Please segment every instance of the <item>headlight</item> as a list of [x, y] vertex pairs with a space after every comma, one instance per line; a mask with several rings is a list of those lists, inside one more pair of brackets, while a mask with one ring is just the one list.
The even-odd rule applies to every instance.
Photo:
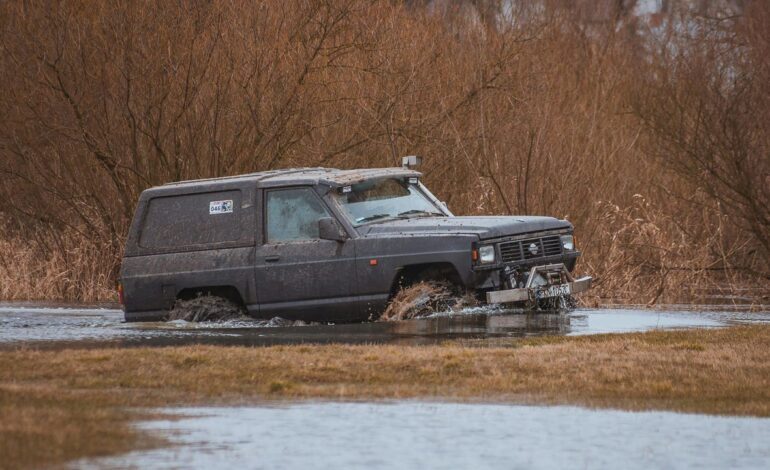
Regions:
[[575, 249], [574, 239], [573, 235], [562, 235], [560, 238], [564, 250], [571, 251]]
[[495, 262], [495, 249], [494, 245], [483, 246], [479, 247], [479, 262], [483, 264], [487, 264]]

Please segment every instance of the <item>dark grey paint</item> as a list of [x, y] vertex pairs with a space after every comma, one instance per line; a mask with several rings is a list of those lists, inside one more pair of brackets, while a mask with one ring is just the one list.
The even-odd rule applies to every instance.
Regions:
[[[572, 227], [569, 222], [548, 217], [452, 217], [417, 218], [379, 223], [354, 228], [340, 212], [327, 192], [370, 178], [421, 176], [417, 171], [396, 168], [359, 170], [303, 169], [258, 173], [234, 177], [175, 183], [145, 190], [140, 197], [128, 239], [121, 271], [125, 302], [124, 309], [127, 321], [161, 319], [181, 292], [226, 287], [235, 289], [251, 315], [268, 318], [275, 316], [316, 321], [349, 321], [362, 320], [384, 309], [400, 272], [413, 267], [436, 265], [451, 266], [467, 289], [500, 289], [499, 272], [502, 266], [474, 266], [470, 253], [476, 245], [509, 238], [537, 236], [543, 233], [571, 233]], [[264, 192], [268, 188], [307, 186], [314, 188], [345, 233], [345, 240], [317, 240], [266, 244], [263, 229]], [[241, 198], [229, 220], [238, 221], [238, 227], [222, 230], [222, 237], [208, 244], [179, 244], [180, 240], [197, 240], [201, 237], [163, 235], [168, 239], [164, 246], [142, 246], [138, 241], [146, 238], [157, 239], [157, 234], [142, 233], [153, 229], [147, 218], [148, 206], [154, 198], [174, 198], [165, 217], [192, 220], [186, 230], [196, 230], [194, 223], [208, 192], [213, 197], [229, 191], [237, 191]], [[579, 253], [571, 252], [545, 262], [562, 261], [571, 269]]]
[[430, 234], [468, 234], [477, 236], [482, 240], [505, 237], [513, 234], [537, 232], [549, 230], [572, 229], [571, 223], [550, 217], [530, 216], [518, 216], [512, 217], [490, 216], [488, 217], [456, 217], [434, 218], [416, 218], [371, 225], [359, 228], [363, 235], [372, 236], [378, 235], [391, 236], [395, 234], [418, 234], [422, 236]]

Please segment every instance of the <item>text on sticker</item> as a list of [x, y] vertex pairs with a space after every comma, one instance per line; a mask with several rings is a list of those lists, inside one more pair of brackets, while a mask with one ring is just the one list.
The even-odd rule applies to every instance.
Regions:
[[233, 213], [233, 200], [222, 200], [220, 201], [211, 201], [209, 205], [209, 214], [218, 214]]

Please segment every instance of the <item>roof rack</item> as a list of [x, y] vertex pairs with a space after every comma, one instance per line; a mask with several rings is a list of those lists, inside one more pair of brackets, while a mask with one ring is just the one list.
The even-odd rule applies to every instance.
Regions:
[[192, 183], [240, 179], [244, 178], [257, 177], [259, 181], [273, 177], [308, 171], [336, 171], [332, 169], [320, 167], [303, 167], [301, 168], [284, 169], [274, 170], [268, 170], [260, 172], [255, 172], [237, 175], [195, 179], [185, 180], [166, 183], [161, 186], [169, 186]]

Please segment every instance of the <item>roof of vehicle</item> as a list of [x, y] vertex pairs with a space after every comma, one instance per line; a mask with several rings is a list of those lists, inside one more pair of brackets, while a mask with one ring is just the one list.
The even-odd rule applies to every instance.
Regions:
[[376, 178], [421, 176], [420, 172], [406, 168], [380, 168], [345, 170], [330, 168], [294, 168], [290, 169], [275, 170], [216, 178], [192, 180], [168, 183], [158, 188], [219, 186], [224, 183], [239, 182], [254, 183], [260, 187], [274, 187], [290, 185], [308, 185], [325, 184], [331, 186], [347, 186], [370, 179]]

